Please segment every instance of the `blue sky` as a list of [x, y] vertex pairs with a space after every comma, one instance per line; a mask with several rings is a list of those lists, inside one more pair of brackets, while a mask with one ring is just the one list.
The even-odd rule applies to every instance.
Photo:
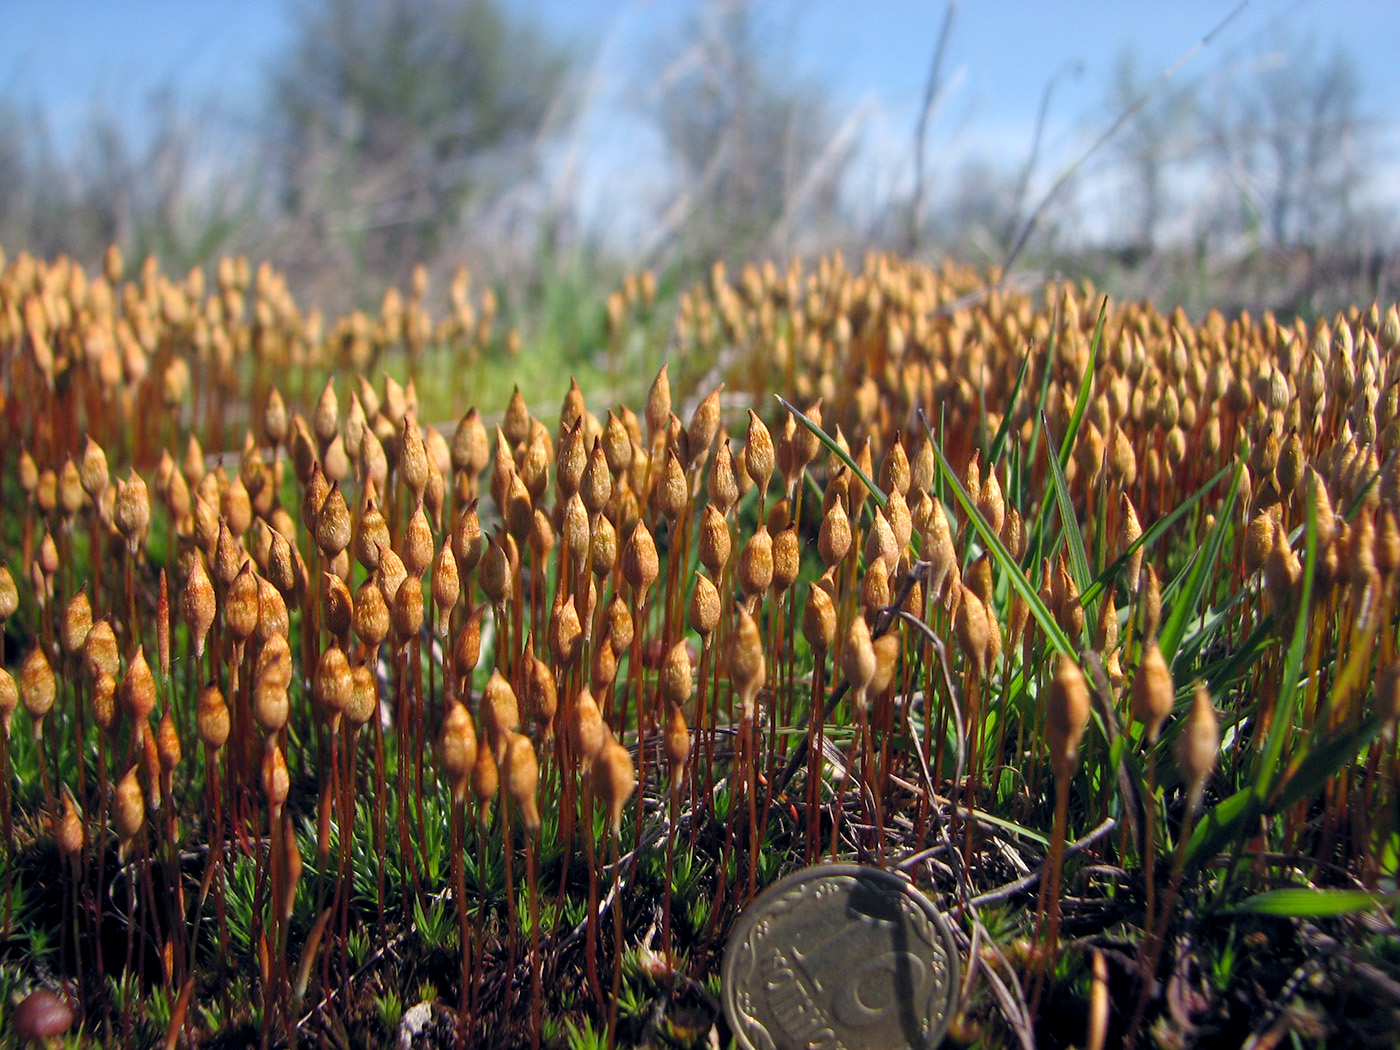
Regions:
[[[256, 118], [266, 71], [290, 42], [293, 4], [284, 0], [0, 0], [0, 96], [24, 109], [44, 111], [61, 149], [73, 145], [98, 109], [138, 134], [149, 128], [149, 98], [164, 85], [234, 129]], [[929, 154], [934, 178], [976, 153], [1013, 166], [1024, 157], [1043, 89], [1052, 76], [1078, 63], [1058, 80], [1047, 130], [1041, 185], [1077, 156], [1110, 119], [1102, 101], [1109, 72], [1126, 46], [1134, 48], [1144, 73], [1154, 74], [1172, 65], [1236, 6], [1233, 0], [962, 0], [957, 9], [945, 65], [945, 93], [930, 133]], [[864, 190], [876, 198], [908, 185], [913, 128], [945, 4], [937, 0], [757, 0], [753, 6], [793, 72], [827, 88], [837, 116], [860, 129]], [[681, 37], [700, 0], [507, 0], [507, 5], [561, 37], [582, 44], [590, 105], [575, 137], [578, 189], [589, 212], [610, 213], [614, 199], [635, 200], [663, 193], [659, 147], [640, 120], [650, 88], [648, 56]], [[1394, 51], [1400, 43], [1400, 3], [1395, 0], [1253, 0], [1175, 76], [1183, 82], [1221, 76], [1277, 44], [1350, 51], [1360, 83], [1362, 112], [1379, 131], [1378, 192], [1400, 200], [1400, 78], [1394, 74]]]

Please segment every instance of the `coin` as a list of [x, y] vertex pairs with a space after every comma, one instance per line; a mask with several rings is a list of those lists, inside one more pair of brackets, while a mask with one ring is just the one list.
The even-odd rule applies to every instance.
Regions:
[[747, 1050], [788, 1050], [794, 1048], [865, 1050], [931, 1049], [944, 1039], [959, 983], [957, 951], [947, 922], [921, 892], [891, 873], [862, 865], [835, 864], [810, 867], [784, 878], [763, 893], [740, 918], [726, 948], [722, 969], [723, 1005], [733, 1033]]

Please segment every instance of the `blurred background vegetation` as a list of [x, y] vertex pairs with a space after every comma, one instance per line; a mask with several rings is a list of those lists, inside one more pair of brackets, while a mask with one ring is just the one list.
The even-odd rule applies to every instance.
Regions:
[[1101, 88], [1102, 106], [1078, 163], [1049, 173], [1040, 140], [1056, 89], [1085, 70], [1072, 56], [1043, 86], [1035, 131], [1016, 160], [975, 155], [952, 167], [927, 162], [941, 147], [928, 119], [944, 103], [958, 46], [958, 6], [930, 4], [928, 24], [937, 27], [907, 188], [872, 210], [851, 189], [865, 107], [842, 112], [824, 82], [796, 72], [771, 7], [734, 0], [699, 3], [682, 29], [636, 58], [646, 89], [627, 118], [648, 126], [673, 174], [667, 192], [643, 203], [642, 231], [621, 250], [578, 222], [580, 140], [604, 59], [528, 20], [527, 8], [487, 0], [302, 0], [290, 7], [291, 43], [262, 72], [266, 103], [248, 124], [234, 128], [171, 85], [148, 100], [150, 133], [138, 136], [99, 105], [77, 148], [60, 147], [47, 113], [0, 85], [0, 246], [50, 256], [66, 252], [94, 267], [108, 242], [175, 272], [235, 251], [282, 268], [297, 298], [332, 313], [379, 302], [387, 285], [407, 285], [414, 264], [424, 263], [440, 296], [461, 262], [502, 297], [505, 313], [529, 341], [533, 327], [575, 323], [630, 269], [653, 268], [665, 292], [702, 275], [715, 263], [893, 247], [930, 260], [951, 255], [998, 274], [1083, 276], [1122, 296], [1148, 296], [1198, 312], [1209, 306], [1317, 315], [1342, 304], [1395, 296], [1400, 232], [1393, 209], [1370, 183], [1380, 139], [1363, 112], [1351, 56], [1286, 36], [1288, 21], [1253, 54], [1217, 62], [1206, 76], [1166, 77], [1126, 50]]

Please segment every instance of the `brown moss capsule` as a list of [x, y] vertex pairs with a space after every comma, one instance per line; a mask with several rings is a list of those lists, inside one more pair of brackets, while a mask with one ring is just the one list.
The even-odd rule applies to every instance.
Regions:
[[693, 692], [692, 670], [687, 641], [681, 639], [672, 646], [663, 660], [658, 678], [658, 686], [659, 694], [663, 701], [675, 705], [683, 705], [688, 702]]
[[1116, 590], [1111, 587], [1101, 600], [1100, 612], [1095, 635], [1095, 649], [1102, 655], [1106, 655], [1117, 647], [1119, 636], [1119, 620], [1118, 611], [1115, 605]]
[[504, 545], [502, 533], [490, 537], [487, 550], [483, 556], [478, 575], [478, 582], [483, 592], [489, 601], [498, 604], [505, 602], [511, 592], [512, 582], [511, 565]]
[[594, 524], [591, 545], [591, 569], [594, 576], [601, 581], [613, 571], [618, 559], [618, 546], [617, 531], [613, 524], [607, 517], [599, 516]]
[[889, 579], [889, 574], [885, 561], [878, 559], [872, 561], [860, 580], [859, 604], [862, 612], [871, 617], [891, 604], [892, 594]]
[[1246, 529], [1242, 547], [1243, 551], [1243, 563], [1246, 575], [1251, 576], [1262, 569], [1265, 560], [1274, 543], [1274, 532], [1278, 525], [1273, 515], [1267, 511], [1260, 511], [1250, 522]]
[[708, 483], [708, 494], [711, 503], [721, 515], [726, 515], [737, 502], [740, 494], [734, 464], [733, 456], [726, 438], [721, 431], [720, 440], [714, 457], [712, 461]]
[[168, 706], [160, 720], [156, 733], [156, 745], [162, 777], [163, 790], [168, 794], [171, 789], [170, 777], [178, 766], [182, 756], [181, 743], [171, 710]]
[[403, 534], [403, 542], [398, 554], [408, 575], [422, 576], [433, 561], [433, 529], [428, 523], [428, 516], [423, 509], [423, 500], [418, 500]]
[[668, 771], [668, 777], [673, 792], [679, 790], [691, 750], [691, 740], [688, 728], [681, 705], [672, 702], [668, 706], [663, 742]]
[[477, 567], [483, 551], [482, 533], [477, 510], [477, 502], [474, 498], [460, 513], [454, 526], [452, 536], [452, 550], [458, 565], [459, 576], [469, 574]]
[[[626, 425], [610, 410], [600, 436], [594, 443], [588, 469], [601, 469], [606, 468], [611, 478], [619, 477], [627, 471], [632, 463], [634, 455], [633, 440]], [[594, 462], [600, 464], [596, 468]], [[601, 461], [597, 458], [601, 455]]]
[[721, 409], [720, 395], [725, 384], [721, 383], [698, 404], [693, 412], [686, 432], [684, 445], [686, 461], [683, 465], [687, 468], [698, 462], [709, 449], [719, 429]]
[[628, 800], [636, 788], [636, 772], [630, 752], [615, 740], [610, 740], [604, 746], [595, 763], [597, 770], [596, 780], [598, 797], [607, 812], [608, 825], [614, 837], [621, 837], [622, 817]]
[[609, 637], [605, 636], [594, 647], [590, 670], [589, 685], [596, 694], [604, 695], [616, 679], [618, 650]]
[[1271, 607], [1278, 616], [1283, 617], [1292, 609], [1296, 588], [1302, 576], [1302, 564], [1280, 529], [1276, 531], [1274, 544], [1265, 559], [1264, 572], [1265, 589]]
[[110, 731], [115, 724], [117, 715], [117, 682], [114, 676], [100, 669], [93, 677], [92, 690], [89, 701], [95, 723], [104, 731]]
[[851, 687], [852, 702], [855, 709], [863, 713], [869, 709], [868, 691], [876, 670], [876, 658], [868, 625], [862, 616], [856, 615], [851, 621], [841, 653], [841, 667]]
[[235, 640], [244, 641], [252, 635], [257, 626], [260, 610], [258, 579], [251, 562], [245, 562], [229, 587], [225, 602], [224, 617], [226, 627]]
[[766, 492], [770, 480], [775, 468], [775, 450], [773, 440], [766, 426], [754, 411], [750, 408], [748, 428], [746, 435], [744, 466], [747, 474], [757, 487], [761, 498]]
[[1113, 479], [1116, 486], [1123, 490], [1130, 489], [1137, 477], [1137, 466], [1136, 457], [1130, 440], [1119, 425], [1115, 424], [1109, 446], [1109, 456], [1108, 463], [1110, 475]]
[[157, 700], [157, 689], [155, 680], [144, 654], [143, 648], [138, 646], [129, 663], [126, 673], [121, 680], [118, 692], [119, 703], [135, 724], [144, 723], [153, 711]]
[[290, 433], [290, 420], [285, 404], [277, 388], [273, 386], [266, 397], [261, 418], [261, 425], [264, 438], [268, 444], [275, 447], [285, 443]]
[[499, 789], [499, 767], [490, 747], [479, 747], [474, 765], [471, 772], [470, 783], [471, 790], [480, 807], [487, 807], [497, 794]]
[[934, 500], [923, 538], [923, 556], [929, 563], [928, 585], [930, 595], [935, 598], [944, 593], [944, 583], [954, 574], [958, 572], [957, 558], [950, 526], [942, 502]]
[[351, 668], [352, 684], [351, 699], [344, 712], [344, 717], [352, 726], [357, 727], [364, 725], [376, 714], [379, 708], [378, 683], [374, 674], [368, 666], [361, 664]]
[[101, 446], [88, 436], [85, 442], [85, 447], [79, 470], [80, 481], [84, 490], [95, 504], [99, 502], [109, 483], [109, 471], [107, 458]]
[[13, 714], [19, 703], [19, 693], [18, 686], [8, 670], [0, 667], [0, 729], [3, 733], [6, 740], [10, 738]]
[[526, 673], [526, 707], [546, 741], [553, 736], [553, 722], [558, 708], [556, 681], [547, 663], [534, 656], [533, 646], [527, 646]]
[[456, 560], [451, 549], [450, 543], [444, 542], [434, 563], [431, 592], [434, 605], [437, 611], [437, 630], [440, 635], [447, 635], [451, 614], [460, 597], [461, 589]]
[[556, 667], [562, 670], [570, 667], [577, 658], [581, 647], [582, 635], [580, 620], [575, 603], [574, 596], [570, 594], [561, 601], [557, 601], [552, 611], [549, 627], [549, 643], [550, 653]]
[[124, 848], [133, 841], [143, 828], [145, 819], [145, 802], [138, 777], [138, 767], [134, 764], [117, 784], [113, 796], [111, 813], [113, 825]]
[[639, 521], [633, 531], [624, 553], [622, 565], [623, 575], [636, 596], [638, 603], [645, 603], [647, 593], [659, 575], [659, 560], [654, 541], [644, 522]]
[[729, 667], [731, 681], [740, 698], [744, 719], [754, 718], [757, 696], [766, 679], [766, 663], [763, 651], [762, 638], [756, 621], [742, 605], [737, 609], [738, 619], [730, 644]]
[[740, 552], [736, 574], [736, 579], [745, 598], [751, 601], [762, 597], [768, 590], [772, 583], [774, 565], [773, 560], [772, 540], [765, 525], [760, 525]]
[[1161, 618], [1161, 603], [1160, 582], [1155, 568], [1149, 564], [1144, 566], [1139, 584], [1136, 603], [1138, 624], [1141, 636], [1145, 639], [1151, 639], [1155, 637]]
[[315, 537], [318, 546], [327, 558], [333, 558], [348, 547], [351, 539], [352, 525], [348, 509], [337, 482], [332, 484], [329, 492], [316, 518]]
[[483, 605], [470, 610], [457, 634], [452, 646], [453, 669], [457, 677], [468, 682], [479, 661], [481, 645], [481, 627], [485, 606]]
[[258, 650], [254, 663], [253, 679], [255, 687], [272, 686], [285, 689], [290, 685], [293, 675], [293, 661], [289, 643], [286, 637], [279, 634], [270, 637]]
[[42, 721], [52, 709], [56, 698], [56, 678], [42, 647], [36, 643], [21, 666], [18, 688], [20, 700], [34, 723], [34, 732], [36, 740], [41, 736]]
[[[610, 471], [604, 448], [603, 439], [595, 439], [579, 485], [579, 494], [591, 517], [602, 513], [612, 495], [613, 487], [613, 475]], [[630, 450], [631, 446], [629, 441], [626, 446]]]
[[1088, 688], [1078, 664], [1072, 657], [1062, 654], [1057, 657], [1055, 673], [1050, 683], [1047, 701], [1045, 735], [1056, 778], [1066, 778], [1071, 775], [1077, 762], [1079, 745], [1088, 722], [1090, 711]]
[[[792, 458], [795, 477], [800, 476], [807, 466], [814, 461], [822, 446], [814, 430], [803, 424], [799, 424], [795, 429], [792, 440]], [[805, 414], [815, 428], [820, 428], [822, 424], [822, 400], [819, 396], [807, 409]]]
[[827, 567], [832, 567], [845, 559], [853, 544], [853, 538], [849, 518], [839, 501], [833, 503], [824, 514], [819, 528], [818, 543], [818, 553]]
[[700, 524], [698, 540], [699, 555], [701, 563], [712, 577], [717, 578], [721, 575], [731, 553], [731, 539], [728, 525], [720, 511], [712, 503], [705, 505]]
[[416, 576], [408, 576], [398, 587], [390, 607], [390, 619], [393, 631], [400, 643], [404, 643], [417, 636], [423, 625], [425, 615], [421, 581]]
[[964, 653], [976, 666], [981, 676], [985, 677], [989, 667], [991, 632], [987, 608], [972, 590], [965, 585], [958, 584], [960, 597], [954, 619], [955, 629], [959, 644]]
[[576, 566], [584, 563], [588, 556], [591, 534], [587, 511], [577, 492], [568, 497], [564, 504], [561, 523], [564, 547], [572, 564]]
[[305, 421], [300, 415], [294, 415], [291, 424], [291, 434], [289, 449], [294, 474], [301, 485], [307, 486], [316, 472], [318, 455], [316, 445]]
[[808, 594], [804, 607], [802, 624], [803, 636], [820, 660], [831, 647], [835, 639], [836, 623], [835, 607], [830, 593], [818, 582], [814, 582], [809, 585]]
[[58, 505], [63, 514], [68, 517], [76, 515], [86, 502], [86, 494], [82, 486], [80, 474], [77, 466], [70, 457], [66, 457], [57, 477], [57, 487]]
[[515, 732], [520, 727], [520, 715], [518, 699], [512, 686], [499, 670], [493, 669], [482, 693], [480, 715], [487, 737], [496, 753], [498, 763], [502, 760], [509, 733]]
[[0, 624], [15, 614], [18, 609], [18, 591], [8, 566], [0, 565]]
[[377, 583], [372, 578], [366, 580], [357, 591], [352, 603], [352, 626], [355, 634], [369, 650], [374, 651], [388, 634], [391, 625], [388, 606]]
[[93, 624], [92, 608], [84, 586], [66, 603], [61, 620], [60, 638], [64, 653], [71, 657], [76, 656], [82, 651], [87, 635]]
[[210, 751], [217, 752], [226, 744], [230, 733], [230, 716], [226, 702], [216, 682], [211, 681], [200, 690], [197, 700], [196, 727], [201, 741]]
[[645, 405], [645, 415], [649, 440], [654, 443], [658, 434], [665, 432], [671, 413], [671, 392], [668, 374], [668, 363], [663, 363], [650, 389]]
[[583, 773], [590, 772], [608, 737], [608, 731], [592, 693], [585, 685], [575, 697], [571, 707], [567, 730], [570, 747]]
[[999, 535], [1005, 521], [1005, 503], [1003, 493], [995, 471], [990, 469], [979, 490], [976, 501], [978, 510], [991, 527], [993, 532]]
[[1133, 717], [1144, 725], [1149, 743], [1155, 744], [1160, 734], [1161, 728], [1172, 712], [1175, 695], [1170, 670], [1156, 641], [1152, 640], [1146, 645], [1133, 682], [1131, 694], [1131, 712]]
[[720, 600], [717, 588], [709, 578], [703, 574], [697, 574], [688, 607], [688, 622], [691, 628], [704, 638], [709, 636], [715, 629], [718, 623], [720, 612]]
[[453, 792], [454, 801], [461, 802], [465, 799], [469, 786], [469, 778], [477, 760], [478, 743], [475, 728], [470, 714], [465, 705], [454, 699], [449, 704], [443, 721], [439, 742], [440, 767]]
[[1206, 782], [1214, 770], [1218, 759], [1220, 739], [1218, 717], [1205, 686], [1197, 682], [1190, 711], [1176, 743], [1176, 759], [1188, 789], [1191, 810], [1196, 810], [1199, 806]]
[[539, 776], [538, 762], [533, 745], [528, 737], [519, 733], [511, 733], [505, 751], [503, 767], [507, 791], [519, 811], [522, 823], [527, 831], [532, 834], [538, 832], [542, 823], [537, 801], [537, 791]]
[[[874, 696], [882, 695], [893, 683], [900, 650], [900, 639], [897, 632], [889, 632], [873, 640], [872, 645], [875, 656], [875, 671], [868, 688], [868, 694]], [[990, 621], [995, 626], [996, 620]]]
[[132, 470], [126, 483], [119, 480], [113, 510], [113, 523], [126, 541], [128, 552], [134, 555], [144, 541], [150, 522], [150, 500], [146, 485], [139, 474]]
[[253, 520], [253, 505], [241, 477], [235, 476], [221, 495], [219, 507], [221, 515], [228, 523], [231, 530], [236, 537], [242, 537], [249, 529]]
[[877, 479], [883, 493], [898, 492], [902, 495], [907, 494], [911, 485], [910, 465], [904, 443], [897, 434], [882, 458]]
[[800, 571], [800, 546], [795, 524], [790, 524], [773, 537], [772, 548], [773, 571], [772, 585], [775, 595], [781, 596], [795, 583]]
[[542, 424], [536, 421], [532, 423], [531, 435], [519, 464], [519, 475], [533, 504], [540, 504], [548, 487], [550, 461], [554, 458], [553, 447], [548, 432]]
[[775, 463], [785, 491], [791, 491], [796, 477], [792, 445], [795, 434], [796, 423], [791, 413], [786, 413], [777, 435], [774, 439]]
[[584, 442], [582, 426], [583, 422], [581, 414], [560, 436], [555, 465], [556, 475], [556, 484], [561, 500], [566, 500], [577, 492], [582, 481], [583, 474], [588, 462], [588, 452]]
[[635, 624], [628, 602], [619, 594], [615, 594], [605, 611], [604, 634], [610, 639], [615, 651], [626, 652], [632, 644], [634, 638]]
[[337, 731], [343, 711], [349, 705], [353, 684], [349, 662], [343, 650], [337, 645], [331, 645], [322, 651], [313, 678], [313, 697], [330, 725], [332, 732]]
[[430, 461], [422, 433], [412, 413], [404, 415], [399, 435], [400, 441], [399, 466], [401, 476], [415, 500], [421, 500], [428, 483], [430, 473], [434, 468]]
[[453, 468], [474, 479], [482, 473], [490, 461], [490, 446], [489, 437], [476, 408], [472, 406], [462, 418], [457, 427], [451, 444], [451, 455]]
[[302, 507], [303, 524], [314, 536], [321, 512], [329, 495], [331, 486], [324, 473], [320, 462], [317, 460], [312, 463], [310, 475], [304, 484]]
[[335, 437], [339, 426], [338, 409], [338, 401], [334, 386], [334, 377], [329, 377], [325, 386], [317, 401], [313, 414], [312, 427], [315, 436], [323, 448]]
[[82, 817], [73, 798], [71, 791], [66, 787], [62, 791], [63, 814], [54, 821], [54, 835], [61, 854], [68, 858], [74, 858], [80, 855], [84, 849], [86, 836]]
[[897, 566], [901, 549], [883, 509], [876, 508], [865, 539], [864, 554], [868, 565], [876, 561], [882, 561], [887, 574], [892, 573]]
[[[1121, 557], [1143, 534], [1134, 505], [1125, 492], [1120, 499], [1120, 513], [1117, 550], [1117, 555]], [[1126, 567], [1127, 579], [1132, 582], [1136, 582], [1140, 575], [1143, 557], [1142, 547], [1138, 547], [1129, 558]]]
[[270, 737], [268, 746], [265, 751], [262, 767], [262, 785], [273, 820], [280, 820], [282, 811], [289, 794], [290, 784], [290, 775], [283, 753], [279, 745]]
[[674, 523], [688, 504], [689, 498], [689, 489], [687, 480], [679, 458], [674, 449], [668, 449], [660, 476], [655, 482], [652, 492], [652, 499], [656, 508], [668, 522]]

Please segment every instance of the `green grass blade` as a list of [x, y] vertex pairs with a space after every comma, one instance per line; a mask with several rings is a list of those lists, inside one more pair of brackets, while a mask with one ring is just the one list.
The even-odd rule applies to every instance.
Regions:
[[997, 432], [990, 443], [987, 460], [989, 465], [994, 466], [998, 463], [1010, 431], [1011, 421], [1025, 381], [1029, 371], [1029, 367], [1032, 357], [1032, 347], [1028, 344], [1019, 369], [1018, 374], [1006, 403], [1008, 406]]
[[[1088, 602], [1096, 599], [1118, 575], [1131, 557], [1139, 550], [1150, 549], [1166, 531], [1186, 514], [1233, 468], [1228, 466], [1223, 468], [1188, 498], [1181, 503], [1169, 514], [1159, 519], [1101, 572], [1083, 596], [1081, 600]], [[1223, 520], [1225, 515], [1218, 515]]]
[[1241, 463], [1237, 462], [1231, 484], [1222, 508], [1217, 515], [1216, 524], [1194, 564], [1180, 594], [1173, 600], [1170, 613], [1163, 624], [1158, 636], [1159, 646], [1169, 665], [1173, 663], [1186, 629], [1188, 619], [1199, 606], [1206, 589], [1215, 582], [1214, 570], [1226, 537], [1232, 531], [1231, 518], [1242, 475]]
[[[1061, 326], [1063, 297], [1055, 305], [1051, 320], [1050, 337], [1041, 378], [1040, 390], [1035, 412], [1031, 418], [1038, 421], [1044, 413], [1052, 378], [1052, 364], [1056, 356], [1058, 344], [1058, 334]], [[1028, 465], [1034, 463], [1038, 450], [1041, 433], [1040, 429], [1034, 427], [1024, 461]]]
[[1027, 602], [1031, 613], [1057, 652], [1078, 659], [1069, 639], [1059, 627], [1051, 613], [998, 536], [976, 507], [952, 469], [921, 411], [920, 418], [926, 437], [935, 453], [940, 473], [947, 480], [955, 498], [967, 516], [1002, 573], [1016, 590]]
[[774, 395], [776, 400], [793, 415], [795, 419], [812, 432], [827, 449], [841, 460], [865, 486], [880, 508], [884, 509], [887, 504], [887, 498], [876, 483], [858, 466], [852, 456], [838, 445], [834, 439], [804, 413], [780, 395]]
[[[1308, 639], [1308, 623], [1316, 561], [1318, 555], [1315, 506], [1314, 499], [1308, 498], [1307, 503], [1307, 522], [1305, 531], [1306, 553], [1303, 572], [1303, 583], [1290, 643], [1283, 666], [1276, 706], [1272, 716], [1272, 722], [1262, 750], [1259, 768], [1261, 775], [1256, 781], [1255, 789], [1261, 802], [1265, 801], [1272, 792], [1282, 766], [1283, 750], [1286, 738], [1295, 732], [1294, 715], [1298, 698]], [[1310, 484], [1317, 485], [1315, 475]]]
[[[1063, 532], [1069, 553], [1069, 565], [1086, 614], [1085, 619], [1086, 628], [1098, 622], [1091, 604], [1082, 600], [1091, 583], [1092, 572], [1079, 523], [1074, 508], [1063, 466], [1057, 457], [1049, 457], [1055, 499], [1057, 503]], [[1048, 432], [1048, 423], [1043, 419], [1042, 424]]]
[[1393, 906], [1400, 898], [1397, 894], [1380, 895], [1361, 890], [1300, 887], [1288, 887], [1261, 893], [1249, 898], [1233, 909], [1235, 912], [1284, 918], [1331, 918], [1354, 914], [1375, 908]]
[[1376, 715], [1370, 715], [1354, 728], [1340, 731], [1311, 746], [1301, 760], [1294, 763], [1280, 775], [1274, 798], [1270, 800], [1270, 809], [1283, 809], [1322, 790], [1325, 783], [1345, 766], [1356, 761], [1363, 752], [1380, 733], [1383, 724]]
[[[1091, 391], [1106, 318], [1107, 302], [1106, 296], [1101, 304], [1094, 336], [1091, 342], [1089, 359], [1082, 377], [1074, 409], [1057, 454], [1061, 471], [1066, 463], [1083, 420]], [[1035, 552], [1030, 564], [1035, 566], [1045, 554], [1045, 533], [1050, 501], [1042, 500], [1032, 523], [1028, 525], [1028, 549]], [[1033, 456], [1038, 446], [1039, 435], [1043, 432], [1048, 443], [1051, 433], [1045, 419], [1045, 407], [1054, 358], [1053, 351], [1047, 359], [1041, 399], [1035, 418], [1042, 424], [1033, 432], [1031, 457], [1026, 460], [1028, 465], [1035, 463]], [[1087, 603], [1090, 599], [1085, 599], [1081, 593], [1081, 600]]]
[[1089, 357], [1081, 382], [1076, 403], [1058, 453], [1061, 465], [1067, 462], [1075, 441], [1084, 416], [1092, 389], [1098, 355], [1101, 349], [1108, 305], [1108, 298], [1105, 294], [1102, 298], [1093, 336], [1090, 344]]
[[1211, 807], [1194, 829], [1187, 846], [1185, 856], [1187, 864], [1204, 863], [1221, 851], [1224, 846], [1240, 837], [1250, 829], [1258, 811], [1258, 800], [1252, 789], [1244, 788]]

